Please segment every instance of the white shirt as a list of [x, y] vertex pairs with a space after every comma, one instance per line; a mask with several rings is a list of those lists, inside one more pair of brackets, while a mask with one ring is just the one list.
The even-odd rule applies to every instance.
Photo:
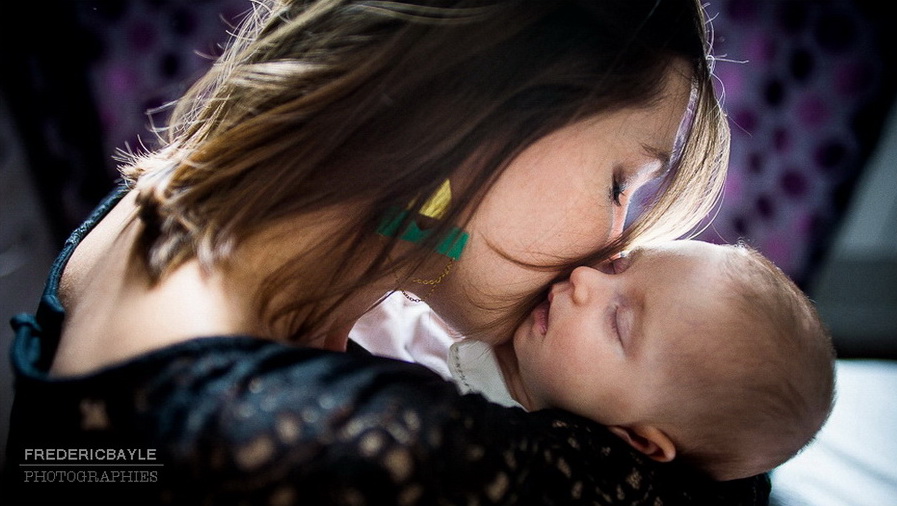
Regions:
[[461, 393], [479, 393], [491, 401], [509, 407], [523, 407], [513, 399], [507, 387], [492, 347], [487, 343], [470, 339], [465, 339], [452, 344], [449, 349], [448, 366], [452, 376]]
[[464, 339], [454, 331], [425, 303], [408, 301], [401, 293], [396, 292], [387, 297], [379, 306], [362, 317], [349, 333], [349, 337], [373, 354], [421, 364], [440, 374], [443, 378], [454, 382], [461, 393], [480, 393], [490, 401], [506, 406], [521, 407], [510, 395], [491, 346], [483, 342], [470, 339]]

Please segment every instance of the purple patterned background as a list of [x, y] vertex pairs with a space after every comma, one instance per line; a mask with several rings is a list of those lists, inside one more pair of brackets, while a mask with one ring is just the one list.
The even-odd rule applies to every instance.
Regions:
[[[853, 184], [875, 142], [894, 90], [894, 73], [885, 63], [893, 60], [894, 30], [887, 26], [882, 7], [872, 0], [711, 0], [706, 10], [714, 17], [717, 75], [733, 130], [731, 168], [722, 205], [715, 220], [699, 238], [719, 242], [745, 241], [757, 247], [803, 285], [811, 275], [850, 196]], [[136, 0], [121, 2], [77, 0], [49, 14], [47, 33], [58, 38], [55, 48], [11, 55], [22, 70], [9, 95], [24, 97], [18, 112], [35, 156], [47, 158], [36, 164], [55, 185], [44, 185], [45, 200], [62, 238], [108, 189], [115, 175], [115, 150], [154, 142], [146, 112], [178, 96], [210, 63], [229, 27], [249, 8], [249, 0]]]

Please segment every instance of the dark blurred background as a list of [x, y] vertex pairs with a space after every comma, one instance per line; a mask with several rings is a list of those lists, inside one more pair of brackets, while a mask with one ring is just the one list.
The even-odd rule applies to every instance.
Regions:
[[[732, 123], [733, 141], [730, 174], [720, 212], [700, 238], [718, 242], [746, 241], [771, 258], [817, 301], [843, 358], [897, 358], [897, 122], [891, 113], [897, 81], [897, 32], [883, 2], [867, 0], [710, 0], [707, 8], [713, 19], [719, 88]], [[8, 2], [4, 8], [8, 26], [0, 36], [0, 293], [0, 315], [34, 310], [51, 260], [69, 233], [116, 181], [115, 151], [156, 145], [149, 112], [178, 96], [212, 62], [229, 30], [249, 8], [249, 0], [62, 0], [53, 2]], [[0, 454], [4, 446], [12, 377], [6, 356], [12, 333], [6, 324], [0, 330], [0, 346], [5, 354], [0, 369]]]

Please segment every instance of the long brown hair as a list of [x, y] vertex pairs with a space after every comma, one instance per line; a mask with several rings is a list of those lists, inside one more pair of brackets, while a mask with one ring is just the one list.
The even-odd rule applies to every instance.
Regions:
[[[325, 274], [318, 293], [273, 310], [271, 317], [280, 317], [322, 295], [347, 294], [399, 265], [421, 264], [431, 252], [427, 246], [389, 261], [387, 243], [361, 276], [344, 277], [345, 267], [355, 262], [354, 246], [363, 245], [390, 207], [421, 201], [463, 165], [474, 181], [453, 193], [452, 205], [431, 240], [466, 216], [513, 158], [533, 142], [562, 127], [604, 111], [649, 105], [657, 99], [674, 56], [689, 62], [692, 72], [694, 112], [680, 155], [651, 208], [618, 240], [585, 259], [563, 259], [570, 264], [611, 256], [636, 237], [669, 238], [686, 234], [709, 211], [721, 185], [729, 133], [712, 90], [706, 19], [698, 0], [412, 0], [391, 2], [368, 0], [259, 0], [218, 63], [176, 104], [163, 148], [134, 160], [122, 173], [139, 191], [140, 216], [145, 224], [142, 253], [151, 276], [157, 280], [189, 258], [196, 258], [206, 268], [228, 260], [239, 243], [279, 219], [350, 203], [358, 212], [319, 247], [328, 264], [316, 266]], [[262, 285], [261, 306], [301, 278], [302, 262], [287, 262]]]

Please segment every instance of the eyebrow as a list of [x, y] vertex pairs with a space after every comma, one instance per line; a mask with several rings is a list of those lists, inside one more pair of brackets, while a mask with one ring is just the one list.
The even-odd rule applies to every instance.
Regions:
[[643, 253], [645, 246], [640, 246], [626, 251], [625, 255], [629, 260], [629, 266], [631, 266]]

